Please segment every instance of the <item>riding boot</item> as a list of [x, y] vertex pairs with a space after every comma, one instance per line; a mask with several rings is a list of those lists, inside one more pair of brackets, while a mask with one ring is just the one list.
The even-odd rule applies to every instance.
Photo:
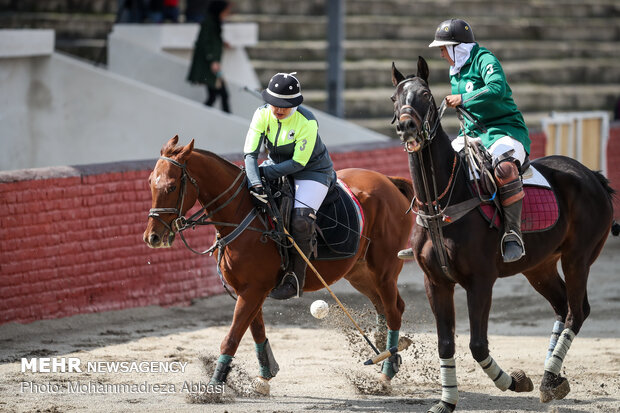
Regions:
[[[302, 296], [307, 267], [305, 259], [301, 257], [295, 248], [293, 248], [288, 270], [279, 286], [272, 290], [269, 297], [282, 300]], [[291, 234], [295, 242], [306, 258], [309, 258], [314, 249], [315, 239], [315, 217], [313, 208], [294, 208], [291, 221]]]
[[521, 221], [522, 201], [525, 195], [518, 167], [517, 162], [514, 158], [507, 156], [500, 160], [494, 168], [494, 174], [498, 184], [499, 196], [504, 214], [504, 233], [501, 240], [501, 251], [504, 263], [515, 262], [525, 255], [524, 245], [521, 232]]
[[510, 205], [503, 206], [504, 214], [504, 234], [502, 238], [502, 254], [504, 262], [508, 263], [516, 261], [525, 255], [525, 250], [520, 227], [521, 223], [522, 199]]

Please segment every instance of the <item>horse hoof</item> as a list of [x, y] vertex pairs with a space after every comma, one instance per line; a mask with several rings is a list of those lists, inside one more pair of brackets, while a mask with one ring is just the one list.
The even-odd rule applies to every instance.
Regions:
[[515, 387], [514, 391], [519, 393], [520, 392], [529, 392], [533, 391], [534, 386], [532, 380], [527, 376], [523, 370], [517, 370], [510, 374], [512, 378], [515, 383]]
[[435, 404], [432, 408], [427, 411], [427, 413], [452, 413], [454, 410], [456, 406], [442, 401], [438, 402], [440, 403]]
[[252, 386], [253, 390], [257, 393], [265, 396], [269, 396], [270, 392], [270, 385], [268, 380], [260, 376], [255, 378], [252, 382]]
[[[543, 377], [543, 381], [540, 387], [540, 401], [543, 403], [547, 403], [554, 399], [559, 400], [563, 399], [570, 391], [570, 386], [568, 381], [566, 378], [559, 376], [553, 377]], [[547, 376], [547, 372], [545, 372], [545, 376]]]
[[383, 394], [388, 394], [390, 393], [392, 389], [391, 380], [388, 376], [382, 373], [379, 376], [380, 393]]

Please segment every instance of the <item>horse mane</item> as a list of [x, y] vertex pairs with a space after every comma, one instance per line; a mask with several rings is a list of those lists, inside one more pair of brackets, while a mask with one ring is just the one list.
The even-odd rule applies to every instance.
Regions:
[[[226, 159], [210, 151], [205, 150], [197, 148], [194, 148], [191, 152], [196, 153], [208, 158], [212, 158], [218, 160], [223, 161], [223, 163], [235, 168], [239, 170], [239, 166], [238, 166]], [[161, 155], [168, 157], [173, 157], [179, 154], [183, 148], [183, 145], [176, 145], [169, 142], [161, 149]]]

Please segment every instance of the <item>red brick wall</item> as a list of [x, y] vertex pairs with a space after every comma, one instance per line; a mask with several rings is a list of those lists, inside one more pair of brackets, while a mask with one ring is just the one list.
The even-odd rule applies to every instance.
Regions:
[[[188, 251], [178, 236], [173, 248], [152, 250], [141, 241], [151, 202], [147, 179], [154, 162], [139, 162], [15, 171], [0, 173], [0, 324], [8, 322], [28, 322], [77, 314], [151, 305], [188, 305], [192, 299], [224, 292], [214, 266], [214, 257], [199, 256]], [[401, 146], [390, 143], [371, 147], [367, 146], [336, 148], [330, 153], [337, 169], [356, 167], [373, 169], [388, 175], [409, 177], [407, 157]], [[188, 230], [188, 241], [193, 248], [201, 251], [210, 247], [213, 241], [213, 230], [209, 227], [200, 227], [194, 231]], [[615, 128], [609, 141], [608, 156], [610, 166], [620, 165], [620, 128]], [[539, 157], [544, 153], [544, 134], [533, 135], [532, 158]], [[620, 167], [609, 172], [612, 183], [620, 190]]]

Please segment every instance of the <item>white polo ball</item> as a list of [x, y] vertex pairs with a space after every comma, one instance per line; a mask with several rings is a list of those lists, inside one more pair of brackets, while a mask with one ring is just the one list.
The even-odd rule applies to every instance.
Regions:
[[312, 315], [313, 316], [318, 319], [322, 319], [326, 317], [328, 315], [329, 311], [329, 306], [325, 301], [321, 300], [316, 300], [311, 304], [310, 311]]

